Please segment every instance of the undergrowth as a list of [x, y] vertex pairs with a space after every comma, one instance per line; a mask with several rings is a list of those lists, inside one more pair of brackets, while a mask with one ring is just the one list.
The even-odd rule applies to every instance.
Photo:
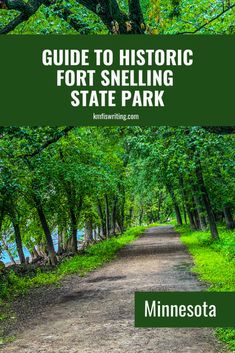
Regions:
[[[181, 240], [186, 245], [193, 256], [195, 265], [192, 271], [200, 275], [200, 279], [201, 279], [209, 284], [208, 290], [218, 292], [235, 292], [235, 231], [231, 231], [227, 230], [222, 227], [219, 227], [219, 233], [220, 239], [216, 241], [212, 240], [210, 232], [196, 231], [192, 232], [186, 225], [181, 227], [175, 227], [181, 234]], [[233, 352], [235, 352], [235, 328], [217, 328], [216, 333], [217, 337], [222, 341], [228, 344], [229, 349]]]
[[77, 273], [81, 276], [114, 259], [117, 253], [120, 249], [140, 236], [147, 227], [141, 226], [137, 226], [129, 229], [119, 236], [111, 238], [87, 247], [83, 255], [77, 255], [60, 263], [56, 268], [49, 272], [43, 272], [43, 269], [38, 269], [36, 273], [21, 277], [12, 270], [4, 278], [0, 279], [0, 345], [7, 343], [11, 337], [3, 337], [3, 332], [1, 332], [1, 322], [10, 318], [11, 314], [10, 304], [17, 296], [26, 294], [30, 288], [37, 286], [42, 286], [54, 284], [59, 285], [60, 280], [67, 275], [74, 273]]
[[[137, 226], [129, 229], [119, 236], [111, 238], [87, 247], [83, 255], [77, 255], [60, 263], [56, 268], [49, 272], [45, 272], [40, 267], [34, 275], [18, 276], [13, 270], [8, 273], [7, 277], [3, 278], [0, 283], [0, 304], [13, 299], [18, 295], [22, 295], [28, 292], [28, 290], [34, 286], [39, 286], [59, 283], [62, 278], [68, 274], [77, 273], [82, 276], [109, 261], [113, 259], [119, 250], [127, 244], [131, 242], [136, 238], [147, 228], [143, 226]], [[0, 314], [0, 320], [2, 318]]]

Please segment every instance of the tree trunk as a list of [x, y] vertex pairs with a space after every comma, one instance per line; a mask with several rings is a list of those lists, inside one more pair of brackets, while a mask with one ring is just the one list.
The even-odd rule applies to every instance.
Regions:
[[[118, 223], [121, 233], [123, 233], [125, 226], [125, 204], [126, 198], [125, 191], [125, 187], [123, 184], [123, 180], [124, 178], [122, 174], [121, 176], [121, 182], [119, 185], [119, 195], [120, 193], [119, 202], [120, 207], [119, 210], [120, 210], [119, 212]], [[124, 167], [126, 167], [127, 163], [124, 163]]]
[[207, 190], [204, 180], [202, 170], [201, 163], [199, 159], [200, 158], [196, 158], [196, 171], [195, 169], [199, 189], [201, 193], [201, 195], [207, 214], [209, 224], [211, 233], [213, 239], [219, 239], [219, 236], [216, 223], [215, 220], [214, 214], [212, 209], [210, 199]]
[[40, 256], [35, 246], [34, 246], [31, 252], [30, 253], [32, 260], [39, 258]]
[[128, 32], [126, 23], [128, 20], [126, 14], [121, 11], [116, 0], [99, 0], [99, 4], [96, 7], [97, 12], [103, 22], [112, 34], [125, 34]]
[[183, 214], [184, 222], [187, 226], [187, 216], [186, 207], [184, 203], [183, 206]]
[[76, 253], [78, 249], [77, 244], [77, 221], [76, 216], [74, 211], [74, 207], [73, 204], [70, 204], [69, 207], [70, 216], [71, 230], [71, 240], [72, 250], [75, 254]]
[[89, 216], [87, 220], [86, 218], [85, 225], [85, 243], [88, 244], [92, 242], [93, 238], [92, 229], [93, 231], [92, 218], [90, 217]]
[[143, 34], [145, 30], [145, 28], [144, 19], [139, 0], [128, 0], [129, 8], [129, 16], [132, 28], [132, 34]]
[[78, 218], [82, 208], [83, 200], [82, 196], [80, 196], [80, 199], [78, 204], [76, 208], [75, 195], [75, 191], [74, 191], [72, 186], [67, 184], [66, 188], [68, 203], [70, 218], [71, 241], [71, 250], [75, 253], [76, 253], [78, 249], [77, 242], [77, 228]]
[[38, 254], [44, 258], [48, 255], [47, 254], [46, 248], [44, 244], [38, 244], [37, 246], [37, 250]]
[[106, 224], [107, 238], [109, 238], [110, 234], [110, 217], [109, 206], [108, 197], [106, 193], [105, 196], [105, 208], [106, 220]]
[[178, 225], [182, 225], [182, 219], [180, 211], [178, 204], [179, 203], [174, 202], [174, 208], [176, 216], [177, 222]]
[[4, 246], [4, 248], [8, 255], [11, 260], [12, 263], [15, 264], [16, 264], [15, 260], [12, 254], [11, 253], [11, 252], [8, 246], [6, 241], [5, 240], [3, 236], [2, 238], [2, 242]]
[[98, 238], [98, 230], [96, 227], [93, 232], [93, 240], [96, 242]]
[[190, 208], [190, 206], [187, 210], [187, 212], [189, 220], [191, 230], [196, 230], [197, 228], [196, 223], [195, 225], [195, 221], [193, 213]]
[[[81, 213], [80, 212], [83, 202], [82, 196], [80, 196], [79, 204], [77, 208], [76, 205], [76, 192], [71, 182], [66, 180], [63, 180], [67, 198], [70, 218], [70, 219], [71, 242], [69, 238], [67, 245], [71, 248], [72, 252], [76, 253], [78, 249], [77, 244], [77, 229], [78, 217], [77, 213]], [[60, 149], [59, 154], [60, 154], [60, 158], [63, 163], [65, 163], [65, 160], [64, 155], [62, 149]]]
[[144, 211], [143, 207], [141, 204], [139, 215], [139, 225], [141, 226], [143, 221], [143, 217]]
[[182, 219], [179, 206], [178, 205], [175, 194], [171, 186], [168, 183], [167, 188], [170, 194], [173, 204], [175, 212], [177, 223], [177, 224], [181, 226], [182, 224]]
[[61, 230], [59, 227], [58, 229], [58, 249], [57, 253], [60, 255], [64, 252], [65, 248], [65, 231], [62, 227]]
[[158, 205], [156, 219], [157, 221], [161, 221], [160, 220], [161, 209], [163, 197], [163, 193], [160, 191], [158, 195]]
[[15, 240], [18, 254], [19, 255], [20, 263], [23, 264], [26, 262], [23, 250], [22, 241], [20, 230], [19, 224], [14, 217], [13, 217], [12, 221], [14, 229], [15, 236]]
[[201, 229], [200, 225], [199, 214], [195, 204], [193, 196], [191, 198], [191, 208], [194, 220], [194, 223], [197, 230]]
[[9, 205], [8, 204], [9, 211], [9, 215], [14, 229], [15, 239], [16, 246], [21, 265], [22, 264], [26, 263], [26, 260], [24, 255], [22, 241], [19, 223], [17, 210], [16, 209], [15, 207], [13, 197], [12, 199], [11, 195], [8, 195]]
[[[70, 232], [71, 238], [69, 242], [69, 245], [71, 245], [71, 251], [75, 253], [77, 252], [77, 217], [75, 212], [76, 212], [75, 192], [72, 186], [69, 182], [65, 182], [65, 189], [67, 196], [68, 205], [70, 220]], [[62, 159], [63, 161], [63, 156], [61, 152]]]
[[129, 19], [125, 13], [121, 11], [118, 4], [116, 0], [75, 0], [80, 4], [81, 4], [91, 11], [95, 13], [101, 20], [107, 28], [112, 34], [127, 34], [128, 32], [127, 22]]
[[107, 234], [106, 229], [106, 224], [105, 217], [104, 217], [102, 208], [101, 203], [99, 199], [97, 199], [97, 202], [98, 212], [101, 222], [102, 236], [105, 237], [106, 237]]
[[185, 187], [185, 185], [184, 180], [182, 175], [181, 174], [179, 178], [179, 182], [181, 189], [182, 195], [183, 197], [186, 210], [187, 214], [189, 219], [190, 225], [191, 230], [196, 230], [196, 225], [194, 219], [193, 213], [191, 209], [191, 206], [189, 202], [188, 193], [188, 189], [186, 192]]
[[231, 230], [235, 228], [235, 224], [232, 213], [231, 208], [229, 205], [225, 205], [223, 209], [225, 220], [227, 228]]
[[57, 259], [50, 230], [48, 224], [42, 207], [40, 201], [36, 198], [38, 197], [34, 196], [35, 204], [38, 215], [44, 232], [46, 239], [48, 255], [51, 263], [54, 267], [57, 263]]
[[204, 211], [202, 206], [202, 202], [200, 197], [199, 197], [197, 188], [194, 186], [193, 190], [194, 192], [194, 200], [199, 217], [200, 227], [201, 230], [206, 230], [207, 228], [206, 217], [205, 219]]
[[196, 208], [194, 208], [193, 211], [193, 216], [195, 225], [197, 230], [200, 230], [201, 229], [199, 216], [198, 212]]
[[118, 200], [116, 196], [115, 195], [113, 205], [112, 217], [113, 233], [115, 236], [116, 232], [116, 221], [117, 205], [117, 200]]

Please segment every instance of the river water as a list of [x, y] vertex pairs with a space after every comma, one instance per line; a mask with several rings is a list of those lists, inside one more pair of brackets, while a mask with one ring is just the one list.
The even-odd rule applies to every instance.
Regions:
[[[4, 262], [6, 264], [10, 264], [11, 262], [11, 260], [7, 252], [4, 250], [0, 255], [0, 260]], [[8, 245], [10, 249], [15, 261], [19, 261], [19, 258], [17, 253], [15, 244], [10, 244]], [[53, 241], [56, 252], [58, 249], [58, 235], [56, 234], [53, 235]], [[79, 230], [77, 233], [77, 239], [80, 240], [84, 233], [83, 230]], [[25, 246], [23, 249], [25, 257], [30, 257], [30, 254], [27, 248]]]

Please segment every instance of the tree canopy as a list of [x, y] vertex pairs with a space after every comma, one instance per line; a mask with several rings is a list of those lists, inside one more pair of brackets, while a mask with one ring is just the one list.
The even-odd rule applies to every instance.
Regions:
[[76, 34], [141, 34], [145, 33], [154, 35], [159, 34], [233, 34], [235, 29], [234, 25], [235, 15], [235, 3], [231, 0], [202, 0], [191, 1], [189, 0], [149, 0], [130, 0], [126, 1], [122, 0], [97, 1], [85, 0], [31, 0], [27, 1], [21, 0], [0, 0], [0, 34], [12, 33], [25, 34]]
[[210, 228], [212, 239], [219, 239], [218, 223], [224, 222], [229, 230], [235, 227], [233, 216], [235, 204], [234, 195], [234, 135], [215, 133], [201, 127], [67, 127], [44, 127], [30, 128], [2, 127], [0, 133], [0, 167], [1, 171], [0, 188], [0, 212], [1, 248], [13, 256], [10, 244], [15, 243], [19, 258], [22, 263], [26, 261], [23, 247], [28, 249], [32, 259], [43, 258], [48, 259], [52, 264], [56, 264], [58, 256], [66, 252], [76, 253], [78, 249], [77, 234], [79, 228], [83, 230], [85, 243], [90, 243], [97, 239], [104, 239], [121, 232], [131, 225], [139, 225], [162, 221], [176, 217], [178, 224], [189, 223], [192, 230]]

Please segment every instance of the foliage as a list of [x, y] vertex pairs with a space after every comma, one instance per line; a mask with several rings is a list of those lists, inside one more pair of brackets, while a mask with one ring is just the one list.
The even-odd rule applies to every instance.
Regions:
[[234, 238], [235, 232], [226, 230], [221, 227], [220, 235], [220, 239], [215, 242], [211, 241], [211, 238], [209, 232], [202, 232], [200, 231], [192, 232], [185, 226], [176, 228], [183, 234], [181, 237], [182, 242], [187, 245], [195, 260], [195, 264], [194, 271], [200, 274], [201, 279], [211, 284], [209, 288], [210, 291], [235, 291], [235, 245]]
[[[29, 250], [30, 260], [41, 263], [41, 268], [38, 272], [21, 277], [17, 274], [20, 267], [16, 265], [10, 273], [1, 283], [1, 295], [7, 297], [24, 293], [33, 286], [55, 283], [66, 274], [76, 272], [82, 275], [111, 260], [120, 247], [133, 238], [133, 233], [117, 239], [117, 234], [123, 233], [128, 227], [157, 223], [172, 222], [175, 217], [178, 224], [190, 224], [190, 229], [199, 231], [186, 238], [197, 259], [197, 268], [202, 272], [203, 279], [213, 283], [210, 290], [234, 290], [234, 214], [235, 204], [234, 185], [235, 165], [234, 161], [235, 141], [233, 134], [224, 135], [219, 131], [196, 126], [192, 127], [156, 127], [118, 127], [2, 127], [0, 143], [0, 256], [8, 253], [15, 261], [15, 252], [18, 253], [22, 268], [30, 269], [32, 265], [27, 265], [24, 252]], [[77, 248], [81, 245], [86, 249], [84, 255], [78, 255]], [[70, 260], [61, 262], [63, 258], [73, 255]], [[8, 272], [1, 263], [3, 274]]]
[[[235, 291], [235, 244], [234, 240], [235, 232], [228, 231], [222, 228], [220, 232], [220, 241], [212, 242], [208, 232], [191, 232], [188, 227], [178, 227], [178, 231], [182, 234], [181, 239], [184, 244], [188, 247], [191, 254], [193, 255], [195, 264], [193, 271], [199, 274], [200, 278], [209, 284], [209, 291], [218, 291], [222, 292]], [[217, 337], [226, 343], [227, 343], [229, 348], [234, 352], [235, 346], [235, 328], [220, 328], [216, 330]]]
[[[159, 34], [175, 34], [187, 32], [196, 32], [198, 34], [233, 34], [235, 29], [235, 14], [234, 1], [208, 0], [197, 0], [193, 2], [189, 0], [153, 0], [149, 1], [143, 0], [140, 1], [146, 25], [146, 33], [154, 35]], [[84, 34], [107, 34], [111, 29], [105, 25], [98, 13], [92, 10], [92, 6], [80, 5], [75, 0], [65, 1], [57, 0], [49, 5], [45, 2], [27, 21], [20, 24], [10, 33], [23, 34], [73, 34], [77, 33]], [[0, 29], [16, 17], [19, 12], [5, 9], [0, 11]], [[118, 3], [119, 7], [122, 12], [128, 13], [127, 1], [119, 0]], [[79, 25], [73, 26], [73, 20]], [[68, 16], [62, 16], [68, 11]], [[107, 12], [106, 17], [108, 18], [110, 14]]]
[[85, 255], [77, 255], [69, 259], [65, 260], [55, 269], [48, 272], [44, 272], [43, 269], [39, 269], [35, 274], [23, 276], [18, 275], [12, 270], [4, 281], [3, 277], [0, 284], [0, 296], [1, 300], [11, 299], [19, 295], [24, 295], [31, 287], [44, 285], [55, 284], [68, 274], [77, 273], [82, 276], [109, 261], [113, 259], [117, 253], [122, 247], [136, 239], [144, 231], [145, 227], [140, 226], [129, 229], [119, 236], [110, 238], [106, 240], [89, 246], [85, 251]]
[[58, 242], [58, 255], [68, 251], [75, 252], [76, 234], [78, 229], [82, 229], [85, 236], [84, 240], [87, 244], [95, 237], [104, 239], [112, 233], [116, 234], [133, 225], [139, 225], [165, 221], [176, 215], [179, 224], [188, 219], [192, 229], [204, 229], [210, 226], [212, 237], [217, 238], [216, 223], [226, 222], [227, 227], [234, 228], [233, 213], [235, 206], [234, 191], [234, 136], [213, 134], [200, 127], [109, 127], [97, 127], [57, 128], [49, 127], [27, 128], [9, 128], [2, 128], [0, 146], [1, 157], [0, 162], [1, 173], [0, 180], [0, 257], [2, 250], [15, 257], [13, 244], [16, 243], [21, 262], [25, 262], [22, 252], [23, 247], [28, 249], [32, 259], [42, 257], [52, 262], [55, 256], [50, 244], [53, 237], [54, 245]]

